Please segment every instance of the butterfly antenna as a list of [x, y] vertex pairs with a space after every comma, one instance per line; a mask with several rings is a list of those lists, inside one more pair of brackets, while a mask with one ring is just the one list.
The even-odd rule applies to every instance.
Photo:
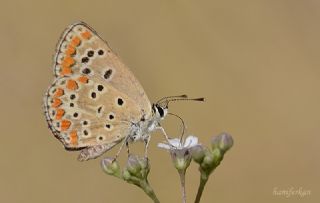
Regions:
[[203, 102], [206, 100], [202, 97], [200, 98], [174, 98], [168, 99], [164, 101], [160, 102], [163, 103], [165, 102], [167, 107], [169, 103], [169, 102], [178, 101], [199, 101]]
[[184, 94], [184, 95], [171, 96], [167, 96], [162, 98], [155, 103], [160, 103], [164, 100], [166, 100], [176, 98], [187, 98], [188, 96]]
[[180, 119], [182, 126], [182, 133], [180, 137], [180, 143], [182, 143], [182, 141], [185, 131], [185, 124], [183, 119], [179, 116], [173, 113], [170, 113], [169, 111], [168, 115], [171, 115], [177, 117], [179, 119]]

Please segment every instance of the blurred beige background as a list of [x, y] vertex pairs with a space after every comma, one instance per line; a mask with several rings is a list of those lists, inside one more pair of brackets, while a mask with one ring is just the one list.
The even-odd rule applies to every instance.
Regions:
[[[320, 106], [320, 23], [320, 2], [315, 0], [213, 1], [178, 0], [92, 1], [61, 1], [2, 1], [0, 11], [1, 77], [0, 81], [1, 101], [0, 202], [61, 202], [151, 202], [140, 189], [104, 174], [101, 170], [99, 160], [81, 163], [76, 160], [77, 153], [67, 152], [48, 130], [42, 110], [42, 97], [53, 79], [52, 62], [55, 46], [62, 31], [71, 23], [82, 20], [91, 25], [111, 46], [131, 69], [142, 84], [152, 102], [163, 96], [186, 93], [194, 97], [206, 96], [206, 103], [175, 103], [170, 106], [170, 111], [181, 115], [187, 124], [188, 132], [199, 136], [202, 143], [208, 145], [211, 136], [226, 131], [233, 135], [236, 143], [211, 178], [203, 194], [203, 202], [291, 202], [319, 202]], [[166, 152], [157, 148], [156, 144], [162, 140], [161, 134], [154, 134], [149, 153], [152, 165], [150, 181], [162, 202], [181, 202], [178, 175], [171, 164], [169, 156]], [[189, 203], [194, 200], [198, 183], [197, 167], [194, 163], [187, 171], [187, 192]], [[298, 197], [273, 196], [273, 190], [287, 190], [292, 188], [312, 191], [310, 196]], [[172, 117], [164, 123], [170, 133], [176, 135], [178, 122]], [[112, 150], [108, 155], [112, 156], [116, 150]]]

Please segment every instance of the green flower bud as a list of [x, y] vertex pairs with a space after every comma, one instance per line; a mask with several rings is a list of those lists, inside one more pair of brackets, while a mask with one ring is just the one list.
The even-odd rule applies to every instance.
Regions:
[[223, 154], [220, 149], [214, 149], [212, 152], [213, 162], [215, 166], [215, 167], [219, 165], [223, 157]]
[[139, 157], [135, 155], [129, 155], [129, 158], [128, 159], [126, 168], [132, 175], [137, 176], [138, 176], [141, 170], [141, 165], [139, 161]]
[[200, 164], [203, 160], [205, 156], [205, 154], [207, 150], [207, 148], [202, 145], [199, 144], [191, 148], [190, 149], [191, 154], [194, 161]]
[[213, 137], [211, 141], [211, 145], [213, 150], [217, 148], [218, 148], [224, 153], [228, 150], [233, 146], [233, 140], [232, 136], [226, 133], [221, 133], [220, 135]]
[[207, 152], [205, 155], [201, 164], [200, 167], [205, 170], [212, 168], [214, 164], [214, 158], [212, 153], [211, 152]]
[[119, 174], [120, 172], [120, 167], [117, 161], [116, 161], [112, 158], [108, 158], [110, 157], [103, 159], [101, 162], [102, 170], [103, 168], [104, 172], [110, 175], [112, 175]]
[[187, 169], [190, 164], [191, 160], [191, 155], [189, 149], [183, 148], [185, 149], [179, 149], [171, 150], [170, 152], [173, 163], [176, 169], [180, 171], [185, 170]]
[[131, 179], [131, 175], [129, 171], [125, 169], [122, 174], [123, 179], [126, 181], [130, 180]]
[[148, 169], [148, 171], [150, 167], [148, 158], [146, 157], [142, 158], [139, 158], [138, 161], [142, 169]]

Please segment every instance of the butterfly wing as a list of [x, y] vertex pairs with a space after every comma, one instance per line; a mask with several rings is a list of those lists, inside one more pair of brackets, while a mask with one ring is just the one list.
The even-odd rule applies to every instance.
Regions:
[[46, 115], [49, 126], [53, 133], [64, 145], [68, 149], [73, 150], [77, 150], [98, 145], [108, 145], [110, 148], [119, 142], [129, 133], [132, 122], [138, 122], [142, 116], [148, 117], [151, 113], [151, 107], [150, 102], [139, 82], [129, 70], [112, 51], [105, 41], [100, 38], [95, 31], [83, 22], [79, 22], [72, 25], [64, 32], [58, 45], [55, 57], [54, 71], [56, 78], [54, 82], [47, 92], [44, 103]]
[[101, 74], [100, 76], [109, 78], [109, 83], [121, 92], [125, 92], [130, 98], [134, 99], [139, 106], [146, 111], [146, 115], [151, 113], [151, 107], [150, 102], [142, 86], [132, 73], [112, 50], [108, 45], [93, 29], [83, 22], [78, 22], [69, 26], [62, 35], [58, 44], [55, 57], [54, 72], [56, 77], [61, 76], [70, 75], [73, 73], [83, 73], [85, 65], [90, 65], [91, 68]]

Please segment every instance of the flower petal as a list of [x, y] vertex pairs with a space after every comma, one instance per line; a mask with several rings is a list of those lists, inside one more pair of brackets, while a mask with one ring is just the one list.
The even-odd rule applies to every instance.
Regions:
[[179, 148], [181, 147], [180, 139], [176, 138], [172, 139], [169, 139], [170, 145], [174, 147]]
[[158, 146], [160, 148], [166, 149], [168, 150], [172, 149], [170, 147], [170, 145], [163, 143], [158, 143], [157, 147]]
[[184, 144], [183, 148], [184, 147], [185, 148], [189, 148], [194, 146], [198, 144], [198, 138], [194, 136], [188, 136], [185, 141]]

